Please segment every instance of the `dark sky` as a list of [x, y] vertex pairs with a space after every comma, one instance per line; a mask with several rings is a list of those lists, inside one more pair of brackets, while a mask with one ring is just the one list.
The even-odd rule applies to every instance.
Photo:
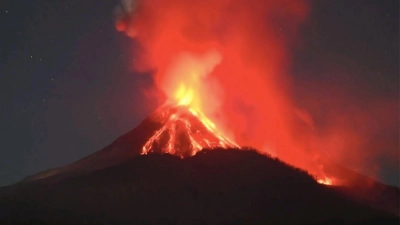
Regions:
[[[134, 42], [123, 34], [115, 31], [113, 9], [117, 1], [113, 0], [70, 0], [66, 1], [52, 0], [25, 1], [3, 0], [0, 4], [0, 123], [0, 187], [20, 180], [24, 177], [43, 170], [71, 163], [106, 146], [119, 136], [132, 129], [157, 106], [157, 102], [143, 91], [152, 87], [151, 75], [134, 75], [130, 66]], [[399, 4], [397, 0], [369, 0], [359, 1], [337, 0], [320, 0], [313, 2], [310, 20], [303, 28], [302, 33], [303, 45], [296, 53], [293, 67], [295, 92], [305, 93], [302, 87], [309, 89], [311, 83], [315, 85], [314, 94], [328, 97], [330, 93], [321, 93], [321, 87], [340, 86], [347, 94], [354, 90], [365, 90], [355, 92], [349, 99], [353, 105], [363, 105], [369, 98], [399, 100]], [[382, 160], [382, 171], [379, 176], [382, 182], [399, 185], [399, 167], [386, 167]], [[396, 128], [382, 133], [385, 137], [390, 136], [389, 141], [396, 142], [394, 148], [398, 148], [398, 119]], [[308, 102], [313, 98], [303, 94], [296, 99], [307, 108], [327, 106]], [[316, 120], [323, 120], [323, 116], [316, 113], [312, 113]]]

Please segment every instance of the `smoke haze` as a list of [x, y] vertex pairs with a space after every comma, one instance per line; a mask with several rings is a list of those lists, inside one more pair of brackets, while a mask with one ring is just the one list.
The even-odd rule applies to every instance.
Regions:
[[[132, 63], [135, 70], [141, 72], [152, 71], [157, 88], [165, 95], [159, 98], [170, 99], [181, 86], [192, 89], [196, 105], [231, 138], [241, 145], [254, 147], [263, 152], [277, 157], [295, 166], [302, 168], [319, 177], [331, 176], [339, 182], [346, 179], [333, 174], [328, 174], [324, 169], [323, 160], [325, 153], [342, 164], [349, 164], [372, 175], [379, 173], [379, 168], [375, 161], [376, 157], [396, 156], [391, 142], [379, 143], [371, 141], [381, 130], [398, 128], [398, 120], [394, 121], [397, 103], [392, 101], [376, 101], [360, 106], [345, 101], [351, 94], [336, 86], [302, 83], [303, 87], [295, 87], [300, 83], [292, 83], [296, 75], [290, 73], [293, 62], [292, 52], [300, 46], [299, 36], [300, 28], [307, 20], [311, 6], [308, 1], [298, 0], [265, 1], [253, 0], [206, 0], [200, 1], [172, 0], [126, 1], [121, 2], [116, 8], [116, 28], [134, 39], [141, 46], [136, 50], [138, 57]], [[301, 90], [301, 99], [294, 94], [294, 90]], [[392, 163], [399, 163], [398, 158], [392, 157]], [[383, 147], [391, 150], [382, 151]]]

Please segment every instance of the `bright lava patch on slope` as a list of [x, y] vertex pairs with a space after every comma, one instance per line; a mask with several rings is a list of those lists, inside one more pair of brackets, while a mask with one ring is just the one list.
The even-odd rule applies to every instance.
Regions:
[[323, 179], [317, 179], [317, 182], [324, 185], [333, 185], [333, 178], [326, 177]]
[[240, 148], [237, 144], [225, 137], [217, 131], [215, 125], [204, 115], [198, 111], [185, 105], [180, 105], [175, 107], [162, 107], [157, 113], [155, 119], [163, 125], [160, 129], [158, 129], [150, 139], [143, 146], [141, 154], [147, 154], [152, 152], [165, 153], [176, 155], [182, 158], [195, 155], [198, 152], [205, 148], [214, 148], [218, 147], [227, 148]]

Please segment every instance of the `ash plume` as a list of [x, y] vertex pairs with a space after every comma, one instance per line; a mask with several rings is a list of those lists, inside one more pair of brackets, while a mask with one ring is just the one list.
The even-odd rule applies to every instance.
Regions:
[[[173, 98], [175, 90], [182, 85], [191, 86], [195, 93], [195, 105], [222, 129], [227, 136], [244, 146], [253, 146], [263, 153], [276, 156], [293, 165], [302, 168], [319, 177], [332, 176], [339, 182], [346, 175], [328, 171], [321, 150], [329, 151], [339, 163], [343, 158], [343, 152], [351, 151], [353, 156], [362, 153], [363, 143], [373, 129], [368, 127], [365, 136], [356, 135], [358, 130], [343, 121], [328, 126], [325, 133], [316, 133], [321, 126], [315, 122], [310, 111], [315, 112], [312, 106], [299, 106], [293, 94], [293, 85], [290, 71], [293, 61], [291, 54], [299, 45], [299, 29], [307, 20], [310, 8], [309, 2], [305, 0], [260, 1], [256, 0], [223, 0], [219, 1], [209, 0], [198, 1], [176, 0], [172, 1], [164, 0], [138, 0], [134, 1], [124, 0], [116, 8], [116, 29], [135, 39], [140, 46], [140, 55], [132, 63], [136, 71], [154, 71], [153, 76], [157, 87], [167, 99]], [[370, 167], [371, 157], [365, 160], [357, 157], [363, 167]], [[325, 119], [337, 121], [337, 114]], [[202, 66], [206, 67], [205, 72], [196, 72]], [[341, 137], [349, 141], [338, 144]], [[366, 116], [366, 123], [372, 122], [370, 117]], [[350, 121], [355, 116], [349, 116]], [[353, 135], [351, 140], [348, 135]]]

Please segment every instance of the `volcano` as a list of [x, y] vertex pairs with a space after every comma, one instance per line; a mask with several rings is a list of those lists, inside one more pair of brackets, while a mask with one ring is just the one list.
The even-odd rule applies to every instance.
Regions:
[[78, 161], [69, 165], [42, 172], [25, 179], [25, 181], [29, 181], [46, 178], [58, 174], [65, 174], [86, 173], [118, 164], [138, 155], [145, 155], [151, 153], [169, 154], [178, 156], [181, 158], [195, 155], [199, 151], [205, 148], [215, 148], [219, 147], [226, 148], [239, 148], [239, 146], [218, 132], [215, 126], [206, 116], [192, 108], [185, 105], [164, 105], [154, 112], [134, 129], [116, 140], [110, 145], [101, 150]]
[[[275, 158], [257, 153], [254, 149], [242, 148], [218, 131], [215, 125], [202, 113], [184, 105], [173, 106], [167, 105], [158, 109], [134, 129], [116, 140], [108, 146], [74, 163], [39, 173], [29, 177], [18, 183], [0, 189], [0, 224], [7, 224], [399, 224], [398, 204], [399, 188], [387, 186], [375, 181], [366, 189], [360, 189], [366, 182], [362, 175], [353, 175], [359, 177], [357, 185], [351, 187], [341, 186], [327, 186], [318, 183], [314, 177]], [[380, 197], [374, 201], [370, 201], [364, 197], [372, 194]], [[350, 173], [344, 167], [340, 170]]]

